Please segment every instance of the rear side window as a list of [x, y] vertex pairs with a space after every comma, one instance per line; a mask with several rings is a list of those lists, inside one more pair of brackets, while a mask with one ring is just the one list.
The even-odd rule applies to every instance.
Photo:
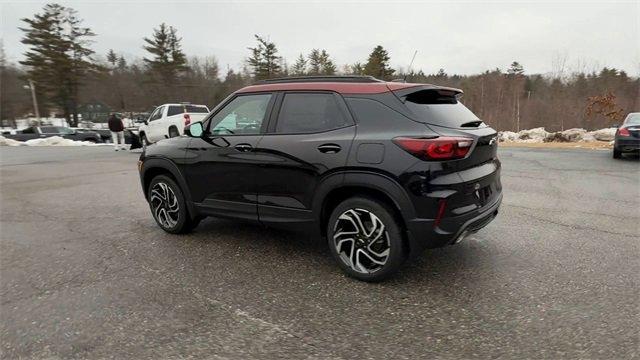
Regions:
[[423, 122], [440, 126], [456, 128], [465, 127], [477, 127], [482, 124], [481, 120], [463, 104], [458, 101], [455, 92], [444, 90], [429, 89], [415, 92], [404, 97], [404, 103], [415, 116], [417, 120]]
[[40, 129], [42, 133], [47, 134], [55, 134], [59, 133], [58, 129], [57, 127], [53, 127], [50, 126], [46, 127], [41, 127]]
[[21, 131], [22, 134], [34, 134], [35, 132], [34, 128], [32, 127], [28, 127], [30, 128], [27, 128]]
[[169, 106], [167, 114], [167, 116], [171, 116], [175, 115], [182, 114], [184, 111], [182, 106]]
[[291, 93], [285, 95], [279, 112], [276, 128], [276, 133], [311, 133], [327, 131], [349, 125], [349, 123], [340, 109], [336, 99], [332, 93]]
[[396, 111], [381, 103], [375, 100], [364, 98], [345, 98], [346, 101], [359, 124], [365, 125], [369, 129], [375, 131], [377, 130], [384, 131], [388, 130], [390, 126], [393, 127], [401, 127], [409, 122], [415, 124], [415, 122]]

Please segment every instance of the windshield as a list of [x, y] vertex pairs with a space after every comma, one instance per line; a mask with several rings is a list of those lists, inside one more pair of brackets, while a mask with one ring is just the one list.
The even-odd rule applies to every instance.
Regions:
[[640, 125], [640, 113], [630, 113], [627, 117], [624, 123], [626, 125]]

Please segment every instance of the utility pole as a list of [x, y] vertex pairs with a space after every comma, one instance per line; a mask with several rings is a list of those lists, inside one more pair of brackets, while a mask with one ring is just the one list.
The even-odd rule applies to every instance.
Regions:
[[34, 108], [36, 120], [38, 124], [39, 126], [40, 124], [40, 116], [39, 111], [36, 94], [35, 90], [35, 86], [34, 82], [30, 79], [28, 80], [29, 84], [28, 88], [30, 89]]

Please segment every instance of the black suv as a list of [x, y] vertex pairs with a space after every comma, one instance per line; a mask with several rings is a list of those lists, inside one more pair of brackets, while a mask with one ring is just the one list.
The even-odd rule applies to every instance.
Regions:
[[460, 102], [461, 90], [425, 84], [385, 82], [369, 77], [304, 77], [270, 80], [238, 90], [212, 110], [204, 121], [191, 124], [185, 131], [186, 136], [164, 140], [145, 148], [139, 162], [142, 186], [154, 217], [161, 228], [169, 233], [182, 233], [193, 229], [203, 217], [212, 216], [247, 220], [304, 231], [313, 236], [326, 237], [330, 250], [342, 269], [351, 276], [366, 281], [380, 280], [397, 271], [406, 259], [424, 250], [456, 243], [485, 226], [497, 215], [502, 196], [496, 134]]

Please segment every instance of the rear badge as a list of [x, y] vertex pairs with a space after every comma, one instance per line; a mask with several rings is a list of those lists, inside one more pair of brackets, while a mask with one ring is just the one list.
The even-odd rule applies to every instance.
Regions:
[[497, 138], [497, 136], [492, 138], [491, 139], [489, 142], [489, 146], [491, 146], [496, 142]]

